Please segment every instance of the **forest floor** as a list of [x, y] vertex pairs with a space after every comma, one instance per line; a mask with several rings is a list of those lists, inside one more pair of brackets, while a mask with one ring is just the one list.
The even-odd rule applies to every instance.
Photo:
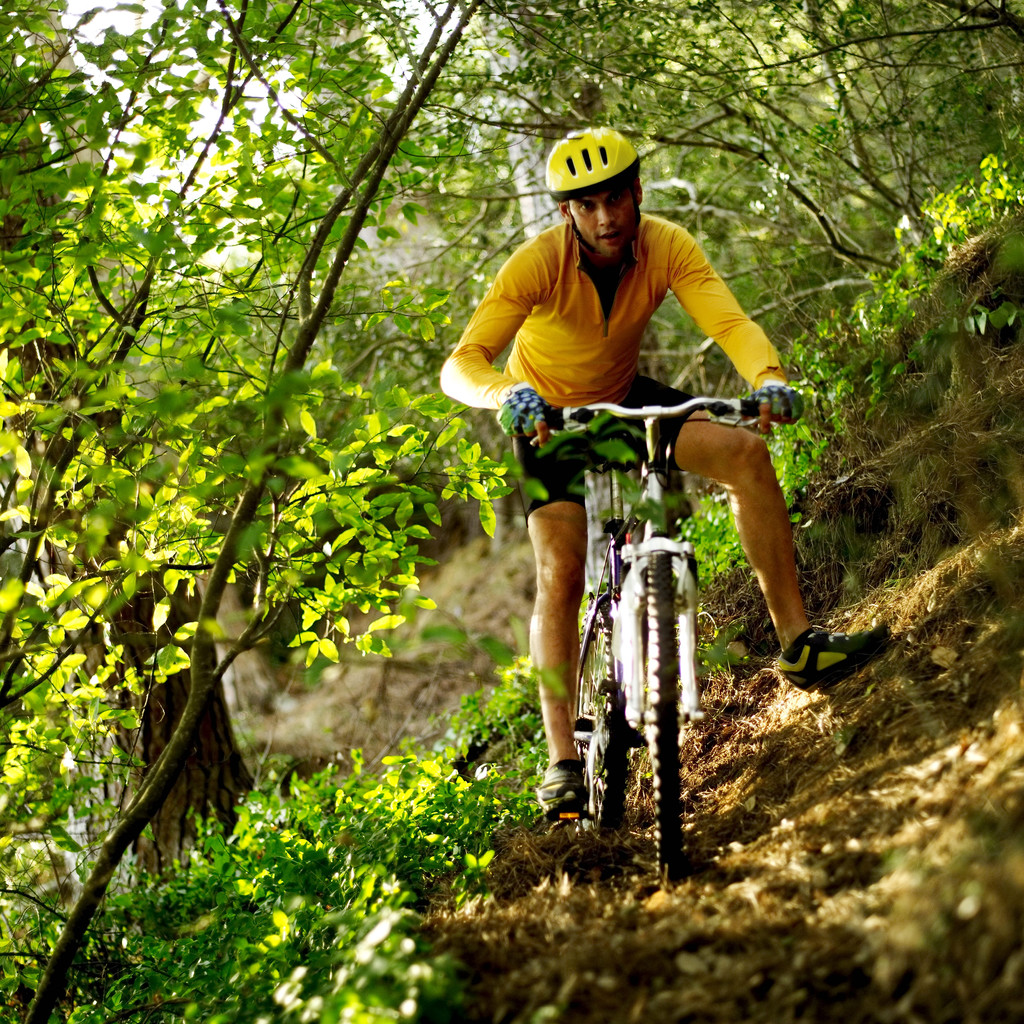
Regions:
[[387, 635], [392, 657], [364, 657], [343, 646], [341, 663], [327, 668], [317, 680], [293, 679], [284, 692], [276, 695], [268, 712], [251, 715], [245, 723], [247, 744], [263, 762], [277, 760], [306, 775], [329, 763], [347, 765], [352, 749], [362, 750], [369, 768], [379, 765], [383, 757], [396, 753], [403, 739], [413, 738], [428, 747], [445, 735], [447, 717], [458, 707], [462, 695], [495, 685], [494, 660], [485, 645], [490, 637], [515, 650], [526, 651], [525, 625], [530, 613], [534, 591], [532, 556], [524, 531], [499, 545], [482, 536], [447, 550], [436, 569], [425, 571], [421, 591], [438, 606], [433, 611], [406, 607], [407, 623]]
[[[650, 801], [640, 771], [622, 830], [598, 835], [541, 823], [496, 836], [487, 896], [458, 908], [439, 892], [423, 923], [434, 948], [464, 964], [471, 1021], [508, 1023], [581, 1022], [994, 1021], [1024, 1020], [1024, 724], [1019, 657], [1024, 638], [1005, 566], [1024, 563], [1024, 527], [987, 534], [915, 578], [890, 584], [827, 621], [832, 628], [855, 629], [886, 620], [895, 637], [885, 656], [827, 695], [807, 695], [786, 685], [764, 657], [711, 675], [706, 694], [707, 719], [686, 733], [681, 781], [691, 871], [679, 883], [663, 884], [655, 868]], [[393, 662], [344, 666], [308, 692], [293, 694], [255, 736], [264, 748], [317, 764], [361, 746], [372, 764], [408, 735], [428, 740], [443, 733], [443, 717], [469, 689], [489, 685], [490, 663], [472, 644], [420, 643], [416, 651], [397, 646]], [[471, 636], [489, 632], [517, 644], [532, 599], [532, 564], [525, 540], [494, 547], [482, 539], [460, 549], [423, 583], [443, 611], [430, 613]], [[421, 620], [407, 634], [424, 636]]]

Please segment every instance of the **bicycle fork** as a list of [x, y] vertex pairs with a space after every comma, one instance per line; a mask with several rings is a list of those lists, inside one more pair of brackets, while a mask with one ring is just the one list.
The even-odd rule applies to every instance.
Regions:
[[645, 701], [644, 690], [643, 627], [647, 598], [647, 567], [652, 554], [666, 551], [672, 557], [677, 627], [679, 670], [679, 711], [681, 723], [703, 719], [696, 665], [696, 620], [698, 605], [698, 590], [694, 549], [689, 541], [678, 542], [665, 537], [653, 537], [638, 543], [628, 543], [623, 551], [623, 580], [618, 614], [613, 626], [613, 653], [622, 667], [626, 721], [635, 729], [640, 729], [644, 720]]

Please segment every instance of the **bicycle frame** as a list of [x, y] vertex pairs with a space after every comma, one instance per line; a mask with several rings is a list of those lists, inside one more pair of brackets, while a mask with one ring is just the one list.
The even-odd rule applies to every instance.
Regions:
[[[627, 720], [636, 729], [642, 722], [644, 700], [642, 672], [642, 622], [646, 596], [646, 569], [653, 554], [663, 552], [672, 558], [679, 632], [680, 697], [679, 710], [684, 722], [703, 718], [694, 670], [697, 652], [695, 631], [689, 627], [697, 613], [698, 598], [697, 567], [693, 545], [688, 541], [676, 541], [672, 535], [683, 517], [668, 514], [664, 530], [656, 528], [650, 520], [643, 521], [643, 538], [637, 542], [631, 532], [609, 537], [606, 556], [607, 574], [606, 584], [620, 641], [613, 647], [623, 672]], [[690, 418], [694, 413], [707, 411], [718, 421], [737, 425], [758, 417], [757, 404], [745, 399], [717, 399], [695, 398], [675, 406], [651, 406], [632, 408], [606, 403], [562, 409], [565, 429], [583, 429], [599, 412], [607, 412], [625, 419], [644, 420], [647, 453], [642, 465], [641, 506], [665, 507], [666, 496], [673, 491], [670, 467], [659, 465], [660, 420], [669, 417]], [[624, 524], [621, 488], [613, 472], [611, 476], [611, 522]]]
[[749, 400], [694, 399], [676, 406], [629, 408], [605, 404], [562, 410], [566, 427], [579, 430], [601, 411], [645, 422], [647, 456], [641, 461], [641, 509], [665, 509], [663, 525], [641, 515], [623, 516], [621, 488], [612, 474], [612, 517], [605, 525], [607, 554], [600, 584], [592, 593], [582, 626], [576, 739], [585, 763], [589, 818], [594, 825], [619, 822], [624, 805], [627, 748], [647, 744], [651, 754], [660, 865], [670, 876], [680, 873], [682, 862], [678, 773], [679, 725], [703, 718], [697, 671], [696, 620], [698, 604], [696, 561], [691, 543], [674, 539], [680, 517], [665, 499], [673, 491], [670, 468], [657, 459], [662, 417], [686, 418], [705, 409], [718, 419], [736, 424], [758, 418], [758, 407]]

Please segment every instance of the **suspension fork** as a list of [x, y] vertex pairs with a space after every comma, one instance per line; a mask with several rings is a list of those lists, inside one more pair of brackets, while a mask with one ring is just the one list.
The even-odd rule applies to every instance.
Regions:
[[682, 550], [676, 564], [679, 674], [679, 696], [680, 714], [683, 721], [702, 720], [701, 697], [697, 669], [697, 648], [696, 625], [699, 606], [697, 563], [692, 543], [688, 541], [682, 543]]

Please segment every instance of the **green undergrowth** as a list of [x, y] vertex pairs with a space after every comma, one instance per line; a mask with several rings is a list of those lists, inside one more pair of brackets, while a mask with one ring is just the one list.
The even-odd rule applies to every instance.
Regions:
[[[280, 1024], [389, 1021], [449, 1022], [460, 1019], [461, 987], [458, 965], [431, 952], [418, 933], [419, 916], [438, 889], [458, 904], [483, 892], [493, 833], [533, 814], [523, 777], [534, 773], [539, 723], [535, 681], [521, 664], [503, 671], [492, 697], [466, 697], [440, 750], [426, 751], [411, 745], [370, 772], [357, 752], [349, 775], [332, 768], [306, 780], [269, 779], [268, 788], [248, 796], [231, 831], [206, 822], [188, 861], [164, 879], [145, 878], [121, 885], [108, 900], [75, 967], [63, 1010], [68, 1024], [99, 1024], [113, 1020], [202, 1021], [206, 1024]], [[461, 773], [452, 766], [474, 752], [480, 738], [507, 735], [518, 723], [500, 773], [480, 762], [473, 773]], [[34, 987], [43, 960], [27, 956], [5, 960], [7, 996]], [[36, 946], [46, 948], [61, 924], [56, 915], [47, 919], [36, 910]]]
[[[932, 198], [921, 211], [929, 230], [912, 237], [905, 227], [896, 228], [900, 259], [893, 270], [873, 276], [873, 287], [848, 308], [837, 308], [808, 335], [794, 340], [785, 356], [794, 383], [804, 395], [807, 411], [798, 425], [777, 429], [768, 443], [794, 525], [802, 570], [830, 563], [848, 567], [841, 577], [815, 570], [809, 587], [815, 612], [858, 601], [870, 587], [931, 565], [947, 549], [1007, 520], [1020, 505], [1022, 432], [1014, 410], [1018, 401], [1021, 333], [1024, 328], [1024, 175], [1012, 162], [991, 154], [957, 186]], [[703, 495], [698, 514], [686, 525], [705, 579], [747, 568], [723, 494]]]

